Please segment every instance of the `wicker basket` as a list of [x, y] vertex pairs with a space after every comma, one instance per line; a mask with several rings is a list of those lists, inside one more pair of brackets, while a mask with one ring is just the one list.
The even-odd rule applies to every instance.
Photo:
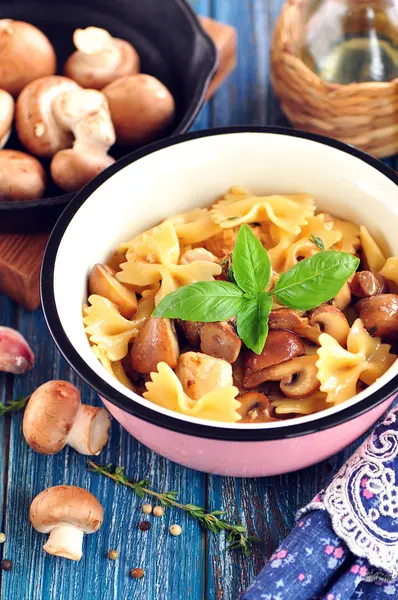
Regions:
[[271, 57], [272, 61], [272, 81], [275, 91], [281, 102], [284, 113], [294, 126], [307, 131], [332, 137], [353, 145], [377, 157], [386, 157], [398, 153], [398, 78], [386, 83], [355, 83], [347, 85], [331, 84], [323, 81], [314, 73], [295, 55], [300, 46], [304, 29], [302, 12], [303, 0], [287, 0], [278, 20], [274, 34]]

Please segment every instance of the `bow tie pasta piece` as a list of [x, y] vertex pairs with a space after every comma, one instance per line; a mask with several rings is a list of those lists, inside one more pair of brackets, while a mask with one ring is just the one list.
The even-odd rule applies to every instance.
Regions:
[[368, 266], [370, 271], [375, 274], [379, 273], [382, 269], [386, 263], [386, 259], [384, 255], [379, 247], [366, 228], [367, 227], [361, 226], [360, 229], [360, 238], [363, 254]]
[[115, 305], [109, 300], [98, 295], [90, 295], [89, 300], [90, 306], [84, 307], [84, 315], [83, 322], [85, 326], [85, 331], [91, 343], [97, 346], [103, 355], [111, 362], [121, 360], [128, 353], [128, 345], [131, 339], [136, 337], [139, 329], [143, 322], [153, 311], [155, 306], [153, 297], [150, 296], [139, 301], [138, 308], [133, 320], [129, 321], [122, 316]]
[[280, 415], [308, 415], [328, 408], [327, 401], [327, 395], [323, 392], [318, 392], [308, 397], [299, 399], [287, 398], [276, 399], [271, 402], [277, 416]]
[[215, 275], [219, 275], [223, 268], [218, 264], [206, 261], [194, 261], [186, 265], [177, 265], [180, 252], [179, 242], [173, 224], [169, 222], [165, 222], [144, 235], [131, 245], [127, 257], [127, 262], [120, 264], [121, 271], [117, 273], [116, 278], [121, 282], [133, 285], [144, 286], [159, 284], [160, 288], [155, 298], [156, 304], [169, 293], [186, 284], [201, 281], [212, 281]]
[[196, 209], [188, 213], [177, 215], [166, 220], [166, 222], [171, 222], [175, 229], [178, 238], [182, 245], [188, 245], [197, 244], [206, 240], [220, 232], [221, 228], [216, 224], [214, 222], [209, 211], [206, 209]]
[[321, 383], [320, 390], [327, 393], [327, 403], [338, 404], [351, 398], [356, 394], [358, 379], [369, 385], [373, 383], [392, 365], [396, 358], [395, 354], [390, 354], [390, 345], [382, 344], [380, 338], [372, 338], [365, 329], [361, 320], [357, 319], [351, 327], [347, 340], [347, 350], [343, 349], [335, 339], [329, 335], [324, 333], [319, 336], [320, 347], [317, 351], [319, 358], [316, 364], [318, 369], [317, 377]]
[[277, 195], [261, 197], [254, 196], [231, 203], [225, 200], [220, 200], [211, 210], [213, 220], [222, 228], [230, 228], [235, 227], [244, 223], [264, 222], [273, 223], [283, 230], [295, 235], [300, 234], [301, 227], [307, 224], [307, 218], [313, 215], [315, 211], [315, 206], [314, 199], [310, 196], [306, 194], [297, 194], [284, 196]]
[[388, 258], [385, 264], [381, 270], [379, 274], [398, 285], [398, 257], [394, 256], [389, 258]]
[[312, 236], [316, 236], [320, 238], [324, 244], [325, 250], [329, 249], [342, 239], [342, 232], [333, 229], [333, 222], [329, 221], [325, 221], [325, 214], [320, 214], [316, 216], [308, 218], [308, 224], [301, 229], [301, 233], [298, 240], [292, 243], [287, 249], [285, 261], [283, 265], [282, 271], [290, 270], [301, 258], [308, 258], [321, 251], [319, 247], [311, 240]]
[[116, 361], [112, 363], [108, 358], [105, 352], [95, 345], [92, 346], [92, 351], [108, 372], [126, 387], [132, 391], [135, 391], [133, 384], [127, 376], [120, 361]]
[[237, 388], [233, 386], [218, 389], [208, 393], [195, 402], [184, 391], [182, 385], [175, 373], [166, 363], [159, 363], [157, 366], [158, 371], [151, 374], [151, 381], [146, 383], [147, 392], [143, 394], [144, 398], [164, 408], [190, 416], [205, 419], [224, 422], [237, 422], [241, 417], [237, 411], [241, 404], [235, 399], [239, 392]]
[[341, 239], [335, 244], [334, 249], [340, 251], [352, 254], [356, 254], [359, 249], [361, 245], [360, 236], [360, 230], [358, 226], [350, 222], [338, 219], [332, 218], [332, 229], [341, 233], [342, 235]]

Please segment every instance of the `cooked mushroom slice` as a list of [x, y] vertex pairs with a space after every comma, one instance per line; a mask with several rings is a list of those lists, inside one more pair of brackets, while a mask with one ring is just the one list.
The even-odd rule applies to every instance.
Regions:
[[381, 295], [365, 298], [359, 301], [355, 307], [366, 329], [373, 335], [384, 338], [396, 338], [398, 331], [398, 295], [394, 294], [381, 294]]
[[251, 389], [258, 386], [262, 383], [267, 380], [265, 374], [269, 367], [288, 361], [305, 353], [304, 345], [297, 335], [290, 331], [286, 330], [272, 330], [269, 333], [265, 344], [262, 353], [258, 355], [252, 351], [248, 351], [245, 358], [243, 386], [247, 389]]
[[46, 185], [46, 175], [44, 169], [38, 160], [26, 153], [15, 150], [2, 149], [0, 152], [0, 201], [4, 201], [15, 202], [37, 200], [43, 197]]
[[88, 27], [84, 29], [76, 29], [73, 35], [73, 41], [77, 50], [66, 61], [64, 69], [65, 75], [76, 81], [82, 87], [100, 90], [113, 81], [121, 77], [138, 73], [140, 66], [139, 56], [133, 46], [127, 41], [112, 37], [106, 30], [95, 27]]
[[120, 78], [108, 85], [102, 90], [108, 101], [113, 123], [116, 131], [117, 142], [122, 145], [137, 145], [146, 143], [161, 135], [170, 125], [173, 120], [175, 111], [175, 103], [172, 95], [165, 85], [154, 77], [146, 74], [138, 74]]
[[95, 496], [83, 488], [66, 485], [61, 485], [46, 489], [35, 497], [30, 507], [30, 520], [33, 528], [42, 533], [51, 534], [43, 548], [49, 554], [79, 561], [82, 556], [82, 544], [84, 534], [90, 534], [100, 529], [103, 521], [103, 508]]
[[177, 319], [174, 321], [178, 329], [182, 331], [189, 344], [196, 348], [200, 346], [200, 331], [204, 324], [203, 322], [197, 322], [185, 321]]
[[7, 91], [0, 89], [0, 149], [4, 147], [8, 140], [9, 136], [11, 132], [12, 123], [14, 115], [14, 101], [11, 95]]
[[271, 416], [269, 400], [265, 394], [256, 391], [246, 392], [243, 396], [238, 397], [238, 400], [242, 403], [238, 411], [242, 418], [239, 422], [242, 423], [258, 423], [278, 420]]
[[176, 374], [180, 381], [187, 395], [194, 400], [198, 400], [207, 393], [220, 388], [229, 387], [233, 385], [232, 372], [232, 368], [230, 364], [223, 360], [197, 352], [188, 352], [180, 355], [176, 369]]
[[312, 356], [301, 356], [288, 361], [270, 367], [262, 371], [263, 381], [280, 381], [280, 389], [286, 396], [294, 398], [304, 397], [313, 393], [319, 389], [320, 383], [317, 378], [317, 370], [316, 363], [319, 357], [316, 355]]
[[309, 313], [309, 325], [313, 327], [319, 327], [320, 331], [328, 334], [335, 338], [341, 346], [345, 346], [350, 327], [345, 315], [337, 308], [328, 304], [323, 304]]
[[26, 441], [31, 448], [41, 454], [53, 455], [58, 453], [68, 444], [83, 455], [98, 455], [107, 442], [110, 425], [110, 417], [107, 409], [81, 404], [80, 393], [78, 389], [70, 383], [65, 381], [50, 381], [40, 386], [32, 395], [24, 412], [23, 427], [23, 433]]
[[48, 39], [41, 31], [31, 24], [21, 21], [15, 21], [11, 19], [0, 19], [0, 86], [14, 96], [18, 95], [24, 87], [32, 81], [45, 76], [52, 75], [56, 69], [56, 59], [54, 50]]
[[352, 293], [359, 298], [366, 298], [386, 293], [389, 290], [385, 279], [380, 275], [375, 275], [369, 271], [360, 271], [355, 274], [350, 284]]
[[269, 320], [268, 324], [270, 329], [287, 329], [292, 331], [299, 335], [300, 335], [300, 331], [304, 330], [304, 328], [308, 326], [308, 319], [301, 316], [299, 312], [293, 309], [289, 308], [282, 308], [270, 311]]
[[132, 346], [130, 354], [132, 368], [140, 373], [147, 374], [157, 370], [157, 364], [160, 362], [165, 362], [173, 369], [176, 367], [179, 354], [179, 349], [177, 337], [173, 326], [169, 318], [163, 318], [149, 317], [142, 325]]
[[135, 292], [127, 288], [114, 277], [114, 273], [111, 268], [105, 265], [95, 264], [91, 272], [89, 278], [89, 290], [90, 294], [97, 294], [108, 299], [118, 307], [119, 311], [125, 318], [130, 319], [137, 310], [137, 300]]
[[228, 361], [226, 362], [233, 363], [238, 358], [241, 348], [241, 341], [231, 325], [226, 322], [216, 322], [214, 323], [205, 323], [200, 331], [200, 346], [203, 353]]

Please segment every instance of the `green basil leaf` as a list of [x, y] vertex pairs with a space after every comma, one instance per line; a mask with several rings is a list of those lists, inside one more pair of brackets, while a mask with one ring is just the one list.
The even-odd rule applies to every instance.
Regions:
[[156, 317], [163, 317], [176, 318], [184, 320], [193, 321], [213, 322], [220, 321], [236, 316], [244, 304], [243, 292], [235, 285], [231, 283], [223, 281], [203, 281], [184, 286], [165, 296], [152, 313]]
[[268, 319], [272, 306], [272, 297], [262, 292], [254, 299], [248, 298], [244, 298], [244, 304], [237, 316], [237, 327], [238, 335], [247, 347], [259, 355], [262, 351], [268, 334]]
[[250, 227], [246, 225], [242, 225], [238, 233], [236, 240], [235, 247], [232, 254], [232, 264], [234, 277], [239, 287], [247, 293], [252, 294], [256, 294], [263, 292], [269, 281], [271, 276], [271, 263], [267, 252], [260, 242], [251, 231]]
[[321, 251], [325, 251], [325, 246], [322, 238], [312, 233], [310, 237], [310, 242], [316, 245]]
[[291, 308], [301, 310], [310, 310], [331, 299], [339, 292], [349, 277], [355, 272], [359, 265], [359, 258], [347, 253], [332, 251], [324, 251], [301, 261], [288, 271], [282, 274], [272, 292], [280, 303]]

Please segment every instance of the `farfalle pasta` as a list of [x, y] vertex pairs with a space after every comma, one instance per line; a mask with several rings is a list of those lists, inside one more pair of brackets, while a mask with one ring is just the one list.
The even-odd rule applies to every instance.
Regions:
[[[240, 186], [233, 186], [221, 197], [209, 199], [209, 205], [174, 215], [122, 243], [105, 262], [102, 280], [90, 276], [88, 301], [83, 307], [83, 326], [93, 353], [108, 372], [127, 388], [163, 409], [191, 417], [227, 423], [259, 423], [309, 415], [345, 402], [367, 387], [372, 385], [391, 368], [396, 359], [398, 329], [398, 257], [386, 257], [366, 227], [316, 210], [316, 199], [307, 194], [257, 196]], [[206, 320], [206, 312], [197, 322], [178, 317], [179, 294], [189, 285], [207, 281], [211, 289], [220, 290], [220, 303], [225, 290], [223, 282], [233, 286], [237, 307], [240, 301], [232, 254], [242, 225], [254, 240], [251, 251], [256, 252], [255, 243], [267, 251], [269, 262], [267, 281], [261, 287], [272, 301], [263, 314], [268, 324], [267, 340], [259, 353], [245, 346], [242, 330], [242, 313], [249, 320], [254, 318], [253, 311], [232, 312], [222, 321]], [[277, 293], [279, 282], [305, 259], [320, 263], [326, 255], [321, 252], [347, 257], [356, 264], [361, 260], [359, 271], [353, 269], [326, 300], [292, 309], [289, 298]], [[175, 314], [156, 317], [153, 313], [169, 298], [174, 298], [172, 307]], [[252, 268], [261, 274], [261, 267], [252, 256]], [[254, 302], [250, 290], [242, 301]], [[204, 293], [196, 303], [205, 305], [206, 297]], [[317, 278], [325, 275], [318, 269]], [[192, 315], [198, 309], [194, 302]]]

